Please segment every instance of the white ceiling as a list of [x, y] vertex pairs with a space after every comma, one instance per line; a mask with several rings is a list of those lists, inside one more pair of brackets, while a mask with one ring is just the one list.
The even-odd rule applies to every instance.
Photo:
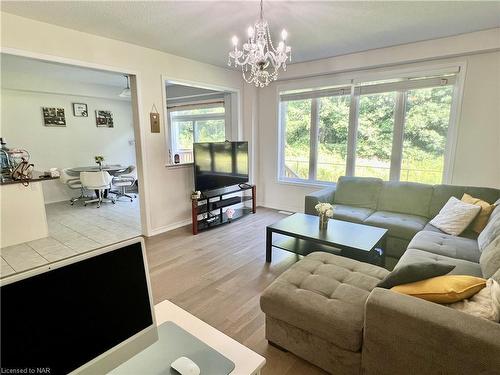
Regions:
[[[397, 2], [375, 1], [358, 2], [316, 1], [268, 1], [264, 2], [265, 18], [270, 22], [272, 35], [277, 38], [282, 27], [288, 29], [293, 62], [300, 62], [389, 46], [471, 32], [500, 26], [500, 2], [464, 1], [445, 1]], [[258, 18], [258, 1], [164, 1], [160, 2], [124, 1], [2, 1], [2, 11], [42, 21], [152, 48], [216, 65], [227, 66], [227, 53], [231, 46], [230, 40], [234, 33], [243, 39], [247, 27]]]
[[126, 86], [126, 79], [122, 74], [78, 67], [70, 65], [55, 63], [23, 57], [5, 54], [1, 54], [1, 71], [2, 75], [14, 75], [25, 74], [31, 76], [41, 76], [48, 79], [63, 81], [69, 81], [88, 84], [92, 84], [122, 88]]

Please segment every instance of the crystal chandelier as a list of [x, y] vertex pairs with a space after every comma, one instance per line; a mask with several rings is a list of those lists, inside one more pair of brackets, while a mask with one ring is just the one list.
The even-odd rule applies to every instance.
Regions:
[[242, 66], [243, 77], [247, 83], [254, 83], [256, 87], [264, 87], [278, 78], [278, 72], [281, 66], [286, 72], [286, 61], [291, 59], [291, 47], [286, 45], [287, 32], [283, 29], [281, 34], [282, 38], [276, 49], [272, 42], [268, 24], [263, 17], [263, 1], [260, 0], [260, 17], [252, 29], [251, 25], [247, 30], [248, 36], [248, 41], [244, 43], [241, 50], [238, 47], [238, 38], [233, 35], [232, 42], [235, 50], [229, 52], [229, 58], [228, 65], [231, 66], [233, 61], [235, 67]]

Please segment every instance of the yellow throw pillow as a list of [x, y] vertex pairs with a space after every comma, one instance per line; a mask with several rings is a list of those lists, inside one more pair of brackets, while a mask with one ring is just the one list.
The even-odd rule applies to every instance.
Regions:
[[396, 292], [409, 295], [433, 302], [447, 304], [457, 302], [474, 295], [486, 286], [486, 279], [464, 275], [444, 275], [416, 282], [396, 286], [390, 289]]
[[460, 201], [482, 207], [479, 213], [471, 224], [470, 227], [473, 231], [479, 234], [486, 226], [489, 218], [495, 207], [495, 205], [489, 203], [478, 198], [473, 197], [465, 193]]

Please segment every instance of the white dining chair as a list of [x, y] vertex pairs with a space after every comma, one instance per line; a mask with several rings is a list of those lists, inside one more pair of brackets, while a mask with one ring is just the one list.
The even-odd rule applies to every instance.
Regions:
[[89, 203], [97, 203], [97, 207], [99, 208], [102, 202], [108, 202], [115, 203], [114, 199], [107, 198], [103, 196], [103, 192], [108, 188], [109, 190], [112, 179], [111, 175], [106, 171], [100, 171], [96, 172], [80, 172], [80, 179], [84, 189], [95, 190], [97, 191], [98, 197], [95, 199], [88, 200], [84, 202], [85, 207]]
[[112, 180], [112, 185], [120, 189], [116, 191], [110, 191], [116, 195], [117, 201], [121, 197], [125, 197], [129, 198], [131, 202], [137, 197], [134, 193], [133, 198], [131, 195], [127, 194], [126, 189], [134, 185], [136, 181], [136, 177], [132, 174], [135, 169], [135, 166], [131, 165], [124, 170], [115, 175]]
[[69, 203], [72, 205], [77, 201], [86, 198], [84, 193], [84, 189], [81, 183], [80, 178], [80, 173], [76, 172], [72, 172], [70, 168], [60, 169], [60, 182], [64, 184], [69, 188], [75, 190], [80, 190], [80, 196], [71, 198]]

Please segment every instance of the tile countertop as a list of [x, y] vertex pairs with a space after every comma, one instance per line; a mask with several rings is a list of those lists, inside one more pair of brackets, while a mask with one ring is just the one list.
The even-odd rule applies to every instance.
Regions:
[[[31, 182], [37, 182], [41, 181], [58, 179], [60, 177], [57, 177], [45, 176], [43, 172], [33, 171], [32, 176], [32, 178], [28, 181]], [[8, 178], [10, 179], [1, 179], [0, 181], [0, 185], [6, 185], [17, 184], [22, 183], [27, 181], [25, 180], [15, 180]]]

